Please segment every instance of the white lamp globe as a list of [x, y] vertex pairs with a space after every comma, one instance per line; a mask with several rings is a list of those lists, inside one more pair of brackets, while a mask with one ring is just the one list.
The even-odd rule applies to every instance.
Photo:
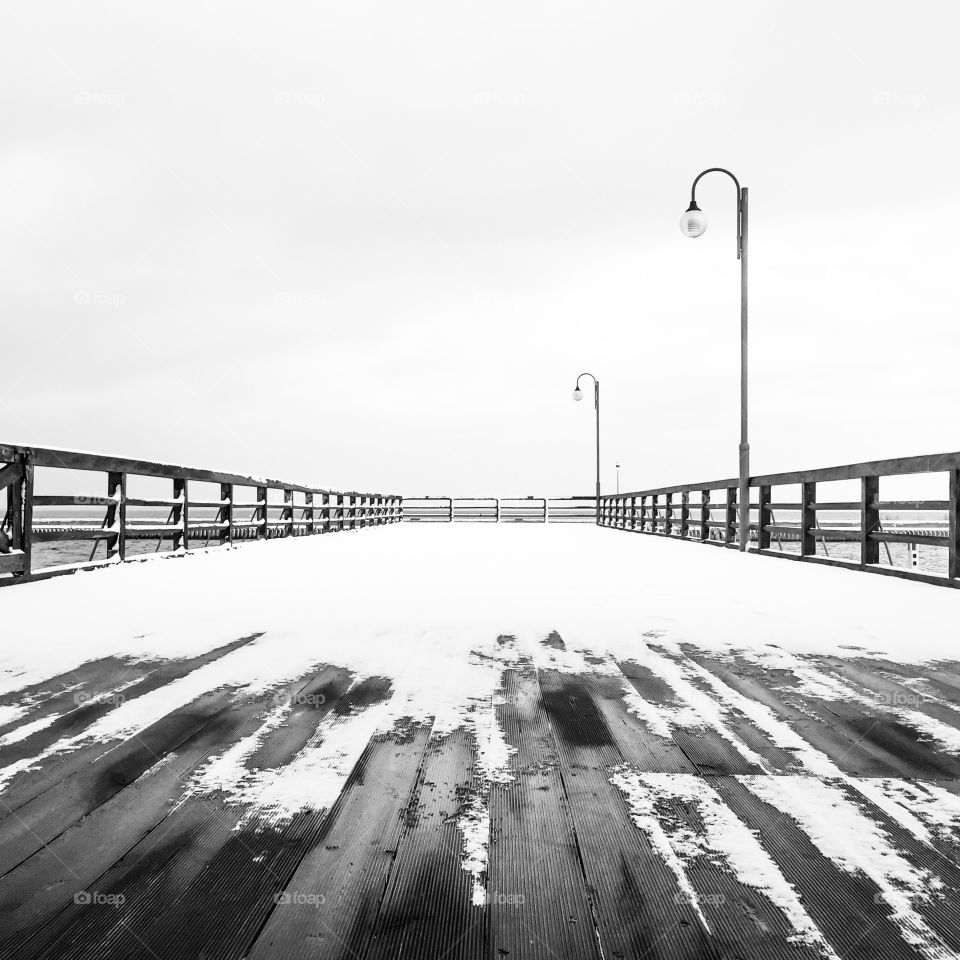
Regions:
[[583, 393], [578, 386], [573, 392], [573, 398], [576, 402], [582, 400]]
[[698, 209], [689, 209], [681, 216], [680, 227], [681, 231], [686, 237], [695, 238], [701, 236], [705, 231], [707, 227], [707, 219], [704, 213]]

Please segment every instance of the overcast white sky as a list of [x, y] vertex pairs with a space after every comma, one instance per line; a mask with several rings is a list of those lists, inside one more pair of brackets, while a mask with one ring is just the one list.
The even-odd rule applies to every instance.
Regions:
[[736, 474], [738, 430], [738, 287], [732, 183], [718, 175], [704, 180], [697, 195], [712, 224], [704, 237], [690, 242], [677, 229], [693, 176], [708, 165], [729, 166], [750, 189], [753, 472], [758, 473], [960, 448], [956, 393], [960, 195], [960, 75], [955, 54], [960, 8], [953, 2], [735, 3], [513, 2], [165, 3], [49, 2], [6, 11], [2, 44], [2, 440], [85, 449], [264, 474], [294, 481], [406, 493], [557, 494], [593, 492], [593, 412], [570, 398], [576, 374], [590, 369], [601, 378], [604, 485], [620, 460], [624, 488], [713, 479]]

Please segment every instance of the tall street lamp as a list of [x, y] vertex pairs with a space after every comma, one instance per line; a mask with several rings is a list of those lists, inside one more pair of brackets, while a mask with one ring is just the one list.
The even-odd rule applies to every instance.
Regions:
[[587, 376], [593, 379], [596, 417], [596, 486], [595, 490], [596, 502], [596, 522], [600, 524], [600, 451], [599, 428], [599, 381], [592, 373], [583, 373], [578, 376], [573, 394], [574, 400], [579, 401], [583, 399], [583, 392], [580, 388], [580, 381], [582, 377]]
[[747, 278], [748, 192], [746, 187], [741, 188], [738, 180], [730, 171], [723, 168], [709, 168], [698, 175], [692, 184], [690, 205], [681, 218], [680, 225], [682, 233], [691, 238], [699, 237], [706, 231], [707, 219], [696, 203], [695, 195], [697, 184], [702, 177], [709, 173], [716, 172], [724, 173], [731, 178], [736, 188], [737, 204], [737, 255], [741, 265], [741, 322], [740, 326], [741, 370], [740, 394], [741, 424], [739, 451], [739, 485], [738, 498], [739, 520], [739, 550], [746, 551], [749, 540], [749, 475], [748, 408], [748, 295]]
[[619, 484], [620, 476], [619, 477], [620, 470], [620, 464], [616, 463], [616, 492], [619, 496], [619, 490], [620, 482]]

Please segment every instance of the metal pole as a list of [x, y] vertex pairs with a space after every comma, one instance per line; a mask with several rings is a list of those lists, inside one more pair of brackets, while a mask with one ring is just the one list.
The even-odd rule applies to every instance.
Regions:
[[739, 211], [741, 240], [740, 245], [741, 275], [741, 431], [739, 449], [739, 551], [746, 551], [749, 541], [750, 497], [749, 479], [750, 473], [748, 431], [748, 228], [748, 191], [744, 186], [740, 193], [740, 207]]
[[595, 379], [595, 399], [596, 421], [596, 518], [598, 525], [600, 522], [600, 430], [599, 407], [599, 381]]

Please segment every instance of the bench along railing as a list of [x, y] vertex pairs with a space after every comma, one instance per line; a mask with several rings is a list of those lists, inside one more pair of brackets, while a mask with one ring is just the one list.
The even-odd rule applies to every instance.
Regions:
[[[960, 453], [942, 454], [868, 462], [828, 468], [751, 477], [750, 534], [755, 553], [858, 569], [939, 584], [960, 586]], [[629, 492], [600, 498], [600, 526], [731, 547], [738, 546], [738, 480], [730, 479]], [[881, 563], [881, 547], [891, 565], [890, 544], [908, 544], [943, 548], [946, 553], [943, 575], [899, 568]], [[947, 500], [883, 499], [880, 487], [885, 479], [919, 474], [934, 474], [947, 491]], [[840, 501], [818, 498], [818, 486], [839, 481], [858, 481], [859, 498]], [[853, 556], [847, 559], [826, 555], [826, 543], [850, 542]], [[799, 495], [789, 501], [778, 501], [773, 494], [775, 487], [796, 486]], [[911, 521], [909, 517], [923, 512], [935, 514], [937, 518]], [[784, 550], [784, 541], [799, 543], [796, 553]], [[838, 514], [854, 518], [853, 522], [837, 521]], [[785, 521], [784, 513], [796, 515], [795, 521]]]
[[403, 498], [403, 521], [411, 522], [596, 522], [596, 500], [594, 496], [555, 498], [487, 498], [445, 497], [430, 496], [418, 498]]
[[[199, 545], [232, 545], [235, 541], [320, 534], [398, 522], [402, 519], [402, 501], [399, 496], [323, 489], [248, 476], [182, 466], [53, 449], [0, 445], [0, 493], [6, 492], [6, 510], [0, 525], [0, 585], [127, 560], [130, 540], [156, 540], [157, 550], [167, 541], [171, 552], [189, 551], [192, 541], [204, 541]], [[104, 495], [76, 494], [36, 494], [34, 490], [37, 471], [79, 471], [105, 475]], [[34, 545], [51, 541], [93, 541], [89, 562], [56, 565], [45, 570], [34, 563]], [[151, 478], [169, 483], [169, 496], [134, 497], [127, 494], [128, 479]], [[87, 517], [41, 517], [44, 508], [68, 508], [88, 513]], [[213, 484], [214, 496], [205, 498], [191, 497], [191, 484]], [[100, 543], [105, 545], [105, 560], [92, 562]], [[130, 511], [145, 508], [154, 512], [154, 516], [135, 516]]]

